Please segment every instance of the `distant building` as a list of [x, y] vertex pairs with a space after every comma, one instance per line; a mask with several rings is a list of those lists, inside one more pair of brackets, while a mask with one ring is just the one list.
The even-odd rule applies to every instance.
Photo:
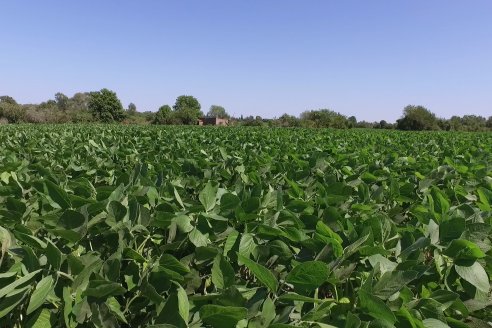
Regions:
[[198, 119], [198, 125], [208, 125], [223, 126], [227, 126], [229, 123], [229, 119], [225, 119], [214, 117], [202, 117]]

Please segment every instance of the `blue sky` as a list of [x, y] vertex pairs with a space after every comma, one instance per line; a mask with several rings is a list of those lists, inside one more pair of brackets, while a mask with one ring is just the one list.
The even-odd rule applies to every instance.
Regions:
[[173, 104], [178, 95], [189, 94], [198, 97], [205, 112], [212, 104], [222, 105], [232, 114], [272, 117], [287, 113], [296, 115], [308, 109], [328, 108], [359, 119], [374, 121], [383, 119], [393, 121], [400, 117], [404, 106], [410, 104], [424, 105], [441, 117], [467, 114], [492, 115], [492, 1], [488, 0], [374, 0], [306, 1], [296, 0], [255, 0], [93, 1], [22, 1], [0, 0], [0, 94], [8, 94], [23, 103], [36, 103], [52, 98], [59, 91], [71, 96], [76, 92], [98, 90], [104, 87], [115, 90], [125, 106], [134, 101], [139, 110], [156, 110], [162, 104]]

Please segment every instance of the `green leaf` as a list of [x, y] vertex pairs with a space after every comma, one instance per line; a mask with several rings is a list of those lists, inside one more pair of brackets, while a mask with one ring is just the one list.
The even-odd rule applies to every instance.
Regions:
[[0, 263], [0, 267], [1, 267], [4, 257], [6, 253], [10, 247], [12, 243], [12, 239], [8, 230], [0, 226], [0, 238], [1, 248]]
[[63, 209], [67, 209], [71, 207], [71, 203], [67, 193], [65, 193], [67, 192], [49, 180], [45, 180], [44, 183], [47, 189], [49, 195], [51, 199]]
[[131, 248], [126, 247], [125, 249], [124, 247], [122, 254], [124, 259], [130, 259], [135, 261], [139, 263], [145, 263], [146, 259], [140, 254]]
[[185, 275], [189, 273], [190, 269], [173, 256], [169, 254], [164, 254], [160, 257], [159, 262], [160, 266], [161, 266], [169, 270], [176, 272], [181, 275]]
[[179, 230], [184, 233], [187, 233], [193, 230], [194, 228], [192, 224], [191, 223], [191, 219], [189, 216], [185, 215], [178, 215], [172, 219], [172, 222], [175, 222]]
[[439, 226], [439, 239], [443, 242], [447, 242], [451, 241], [460, 237], [465, 230], [465, 219], [460, 217], [456, 217], [446, 221], [441, 222]]
[[225, 289], [235, 284], [235, 273], [233, 268], [229, 262], [225, 258], [225, 257], [219, 254], [219, 255], [215, 257], [211, 271], [213, 284], [219, 289]]
[[383, 274], [378, 282], [374, 285], [373, 290], [373, 294], [379, 297], [384, 300], [388, 299], [392, 295], [399, 291], [399, 290], [418, 277], [419, 273], [416, 271], [394, 271], [390, 272], [387, 272]]
[[70, 287], [64, 287], [63, 290], [63, 305], [64, 303], [63, 310], [63, 314], [64, 322], [66, 327], [71, 327], [70, 322], [70, 316], [72, 313], [73, 306], [72, 302], [71, 289]]
[[178, 284], [177, 290], [178, 310], [181, 317], [186, 324], [188, 322], [190, 305], [189, 304], [188, 298], [185, 290], [179, 285]]
[[293, 293], [285, 293], [277, 298], [281, 301], [295, 301], [311, 303], [322, 303], [328, 301], [336, 301], [333, 299], [319, 299], [305, 296]]
[[0, 180], [6, 185], [10, 184], [9, 183], [9, 179], [11, 175], [7, 172], [2, 172], [0, 175]]
[[0, 300], [0, 318], [2, 318], [11, 312], [24, 298], [27, 294], [29, 287], [25, 287], [21, 289], [16, 289], [12, 291], [6, 295], [1, 299]]
[[47, 309], [43, 308], [45, 309], [41, 309], [30, 316], [25, 325], [26, 328], [50, 328], [52, 327], [50, 317], [51, 319], [51, 312]]
[[125, 317], [125, 316], [121, 310], [121, 306], [117, 300], [113, 296], [106, 301], [106, 304], [110, 310], [118, 319], [118, 320], [127, 324], [128, 324], [128, 322]]
[[177, 201], [180, 205], [183, 208], [181, 209], [185, 209], [185, 207], [179, 194], [175, 187], [173, 188], [174, 190], [174, 195]]
[[119, 326], [117, 320], [106, 303], [102, 303], [90, 302], [90, 309], [92, 313], [91, 317], [91, 321], [96, 327], [105, 328], [118, 328]]
[[208, 182], [205, 187], [200, 193], [199, 195], [199, 199], [205, 210], [207, 212], [211, 211], [215, 206], [216, 204], [217, 186], [214, 187], [211, 182]]
[[433, 318], [429, 318], [422, 321], [422, 322], [425, 328], [450, 328], [447, 324], [439, 320]]
[[260, 205], [260, 199], [257, 197], [252, 197], [243, 201], [241, 205], [245, 212], [248, 213], [253, 213], [257, 211], [259, 209]]
[[41, 271], [42, 270], [39, 270], [32, 272], [16, 280], [12, 283], [0, 289], [0, 299], [13, 291], [15, 290], [13, 289], [18, 289], [23, 287], [31, 283]]
[[328, 266], [324, 263], [319, 261], [307, 261], [299, 264], [295, 267], [292, 270], [286, 277], [286, 282], [290, 284], [294, 285], [295, 289], [303, 293], [309, 292], [314, 290], [323, 284], [327, 280], [329, 272]]
[[468, 260], [474, 260], [479, 259], [485, 257], [484, 253], [477, 245], [470, 241], [463, 239], [454, 239], [450, 244], [443, 252], [443, 254], [455, 259]]
[[357, 316], [350, 312], [349, 312], [346, 319], [344, 328], [359, 328], [361, 324], [361, 320]]
[[123, 220], [127, 213], [127, 208], [119, 202], [117, 201], [110, 201], [107, 207], [109, 216], [115, 219], [117, 222]]
[[247, 313], [247, 309], [242, 307], [221, 306], [217, 305], [203, 305], [200, 310], [200, 317], [202, 321], [206, 324], [210, 325], [215, 328], [234, 328], [239, 321], [246, 318]]
[[52, 290], [54, 286], [54, 281], [52, 276], [46, 276], [38, 282], [34, 291], [31, 296], [28, 307], [26, 313], [28, 315], [37, 310], [44, 302], [49, 294]]
[[409, 255], [416, 251], [426, 247], [430, 245], [430, 239], [423, 237], [422, 237], [417, 240], [411, 245], [401, 252], [400, 256], [402, 259], [406, 259]]
[[240, 262], [247, 266], [253, 273], [259, 281], [273, 292], [277, 292], [276, 291], [278, 287], [278, 282], [272, 272], [260, 264], [259, 264], [240, 254], [238, 254], [238, 258]]
[[492, 210], [492, 191], [489, 190], [484, 188], [485, 187], [479, 187], [477, 190], [477, 192], [479, 196], [480, 202], [484, 205], [481, 207], [483, 211], [488, 211]]
[[471, 266], [467, 266], [455, 265], [454, 267], [459, 276], [473, 285], [481, 291], [485, 293], [489, 293], [490, 287], [489, 278], [484, 268], [478, 262], [474, 262]]
[[318, 221], [316, 225], [316, 231], [322, 235], [333, 239], [337, 241], [338, 243], [342, 243], [342, 240], [340, 236], [336, 233], [329, 227], [321, 221]]
[[383, 301], [367, 292], [363, 289], [358, 290], [358, 296], [360, 303], [361, 308], [369, 315], [376, 319], [378, 319], [390, 324], [394, 324], [396, 322], [396, 318], [392, 311], [389, 308]]
[[2, 288], [8, 285], [14, 281], [15, 281], [17, 273], [18, 272], [11, 271], [9, 272], [0, 273], [0, 288]]
[[191, 242], [192, 243], [197, 247], [203, 247], [207, 246], [209, 242], [208, 237], [208, 235], [205, 235], [200, 232], [197, 228], [194, 228], [189, 234], [188, 236]]
[[28, 245], [34, 250], [39, 249], [43, 249], [47, 246], [45, 242], [38, 238], [29, 234], [27, 234], [20, 232], [16, 231], [15, 233], [15, 237], [19, 240]]
[[233, 230], [227, 237], [227, 238], [224, 244], [224, 250], [223, 252], [225, 256], [228, 256], [229, 251], [231, 251], [236, 243], [236, 242], [239, 237], [239, 232], [235, 230]]
[[66, 210], [62, 215], [58, 221], [57, 225], [62, 228], [68, 230], [73, 230], [78, 232], [82, 226], [86, 225], [86, 220], [84, 216], [80, 213], [76, 211], [70, 210]]
[[239, 205], [241, 201], [240, 201], [239, 197], [233, 194], [229, 193], [224, 193], [226, 194], [223, 194], [220, 201], [220, 205], [221, 211], [231, 211], [236, 209]]
[[118, 283], [112, 282], [104, 280], [90, 280], [87, 289], [81, 294], [84, 296], [91, 296], [100, 299], [106, 299], [111, 296], [123, 295], [127, 291]]
[[249, 233], [243, 233], [241, 237], [239, 245], [239, 252], [242, 256], [249, 257], [256, 247], [256, 246], [253, 235]]
[[369, 255], [368, 259], [372, 267], [374, 268], [378, 265], [381, 272], [383, 274], [386, 272], [395, 270], [397, 266], [397, 263], [391, 261], [385, 257], [380, 254], [375, 254], [370, 256]]
[[59, 271], [62, 261], [62, 254], [61, 252], [55, 244], [49, 240], [47, 242], [46, 252], [46, 256], [48, 260], [48, 262], [55, 271]]
[[444, 193], [437, 188], [433, 186], [431, 193], [432, 196], [434, 201], [434, 211], [439, 214], [442, 215], [446, 214], [449, 210], [450, 206], [446, 196]]
[[75, 291], [76, 290], [80, 288], [85, 289], [90, 277], [91, 276], [93, 272], [97, 271], [102, 265], [102, 260], [98, 259], [96, 260], [90, 264], [84, 267], [80, 273], [76, 276], [73, 283], [72, 282], [72, 287]]
[[273, 300], [269, 298], [267, 298], [263, 303], [260, 321], [263, 326], [267, 326], [269, 324], [275, 319], [276, 315], [276, 308]]

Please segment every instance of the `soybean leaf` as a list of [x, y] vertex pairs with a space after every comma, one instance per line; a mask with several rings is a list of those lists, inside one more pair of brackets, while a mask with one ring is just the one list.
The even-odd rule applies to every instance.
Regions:
[[210, 325], [215, 328], [231, 328], [235, 327], [237, 323], [241, 320], [246, 318], [247, 313], [247, 309], [243, 307], [220, 306], [218, 305], [203, 305], [200, 310], [200, 317], [202, 321], [206, 324]]
[[306, 293], [312, 291], [320, 286], [327, 280], [329, 272], [328, 267], [325, 263], [318, 261], [307, 261], [299, 264], [290, 271], [286, 278], [286, 282], [294, 285], [295, 289], [302, 293]]
[[28, 307], [26, 313], [28, 315], [38, 309], [44, 302], [50, 292], [53, 290], [54, 280], [52, 276], [46, 276], [38, 282], [34, 291], [31, 296]]
[[84, 296], [91, 296], [100, 299], [106, 299], [111, 296], [115, 296], [124, 294], [126, 290], [121, 285], [117, 283], [104, 280], [90, 280], [88, 286], [82, 294]]
[[450, 244], [442, 253], [455, 259], [468, 260], [474, 260], [479, 259], [485, 257], [484, 253], [477, 245], [470, 241], [463, 239], [454, 239]]
[[225, 257], [219, 254], [215, 258], [211, 271], [212, 275], [212, 281], [217, 288], [221, 289], [225, 289], [235, 284], [235, 273], [233, 268], [229, 262], [225, 258]]
[[399, 290], [418, 277], [419, 273], [416, 271], [393, 271], [384, 273], [379, 280], [373, 287], [373, 294], [379, 297], [384, 300], [388, 299], [392, 295], [399, 291]]
[[482, 292], [487, 293], [490, 291], [490, 287], [489, 278], [484, 268], [478, 262], [474, 262], [472, 265], [468, 266], [459, 265], [455, 265], [454, 267], [459, 276], [473, 285]]
[[278, 282], [272, 272], [260, 264], [259, 264], [240, 254], [238, 254], [238, 259], [252, 271], [259, 281], [273, 292], [277, 290], [278, 286]]
[[207, 212], [211, 211], [214, 208], [216, 204], [217, 187], [216, 186], [214, 187], [211, 182], [208, 182], [204, 188], [200, 193], [199, 195], [199, 199], [205, 210]]
[[358, 290], [358, 298], [360, 302], [360, 305], [365, 312], [369, 315], [376, 319], [380, 320], [389, 324], [394, 324], [396, 321], [396, 317], [387, 305], [381, 300], [375, 296], [372, 295], [363, 289]]
[[63, 209], [67, 209], [71, 207], [71, 203], [69, 198], [67, 192], [60, 187], [49, 180], [45, 180], [44, 183], [47, 189], [49, 195], [51, 199]]

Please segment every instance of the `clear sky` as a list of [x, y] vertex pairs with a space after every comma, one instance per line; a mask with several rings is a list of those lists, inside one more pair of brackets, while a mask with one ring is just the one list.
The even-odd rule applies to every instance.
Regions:
[[37, 103], [54, 97], [57, 91], [70, 96], [79, 91], [94, 91], [105, 87], [116, 91], [126, 108], [129, 102], [135, 102], [139, 111], [156, 109], [163, 104], [173, 104], [177, 96], [187, 94], [197, 96], [205, 113], [211, 104], [223, 105], [230, 114], [239, 115], [279, 116], [285, 112], [295, 115], [310, 109], [328, 108], [359, 119], [393, 121], [400, 117], [403, 107], [409, 104], [424, 105], [441, 117], [467, 114], [492, 115], [492, 0], [486, 0], [247, 0], [223, 0], [125, 1], [121, 0], [45, 1], [0, 0], [0, 94], [8, 94], [21, 103]]

